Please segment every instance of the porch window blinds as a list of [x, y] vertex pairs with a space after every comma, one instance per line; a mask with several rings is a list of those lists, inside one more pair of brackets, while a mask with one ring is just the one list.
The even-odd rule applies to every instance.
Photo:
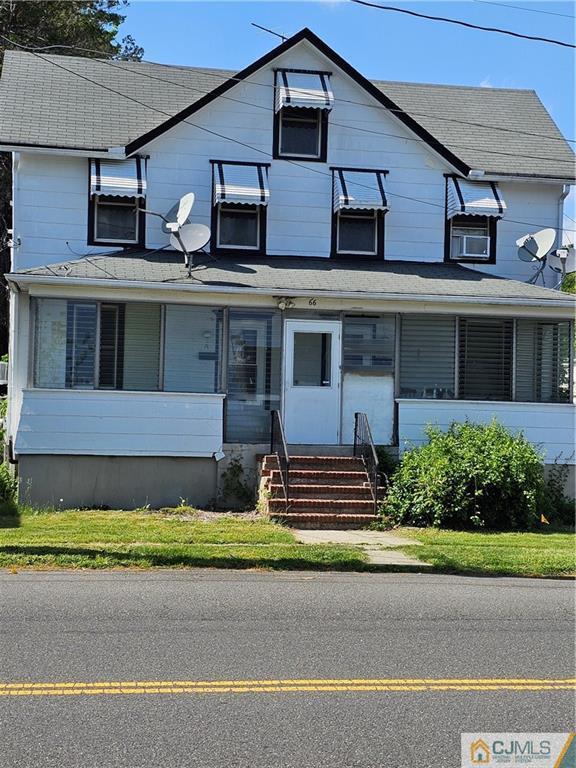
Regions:
[[123, 379], [123, 389], [132, 390], [152, 391], [160, 389], [160, 361], [161, 309], [160, 304], [136, 303], [126, 303], [125, 310], [124, 354]]
[[401, 318], [400, 365], [400, 398], [423, 398], [450, 399], [455, 397], [455, 317], [416, 315], [412, 316], [408, 315]]
[[516, 399], [521, 401], [544, 402], [569, 402], [570, 368], [570, 324], [566, 322], [549, 322], [532, 319], [518, 319], [517, 324], [516, 349]]
[[495, 320], [487, 318], [459, 318], [459, 395], [460, 399], [508, 401], [512, 398], [513, 320]]
[[344, 318], [343, 333], [343, 365], [346, 370], [366, 370], [376, 372], [392, 372], [394, 368], [395, 328], [395, 316], [371, 317], [350, 316]]

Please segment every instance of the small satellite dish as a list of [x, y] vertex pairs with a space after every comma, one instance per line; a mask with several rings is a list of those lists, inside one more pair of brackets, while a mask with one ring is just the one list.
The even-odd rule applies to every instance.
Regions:
[[188, 219], [195, 200], [195, 194], [191, 192], [182, 196], [178, 202], [171, 208], [164, 218], [162, 226], [163, 231], [168, 234], [173, 232], [188, 223]]
[[516, 241], [518, 248], [518, 257], [523, 261], [543, 261], [550, 251], [556, 238], [556, 229], [548, 228], [539, 231], [533, 234], [528, 234], [523, 236]]
[[203, 248], [209, 242], [211, 234], [210, 230], [207, 226], [200, 224], [186, 224], [170, 235], [170, 243], [173, 248], [186, 254], [193, 253]]

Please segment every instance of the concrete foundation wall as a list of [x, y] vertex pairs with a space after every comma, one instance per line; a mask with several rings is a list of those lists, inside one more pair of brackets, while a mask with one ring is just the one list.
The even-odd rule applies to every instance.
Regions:
[[216, 480], [217, 464], [213, 458], [97, 456], [49, 455], [20, 455], [18, 464], [20, 501], [37, 506], [53, 506], [62, 508], [85, 507], [104, 507], [124, 509], [132, 509], [148, 505], [153, 508], [178, 505], [181, 499], [194, 506], [205, 507], [214, 503], [216, 494]]

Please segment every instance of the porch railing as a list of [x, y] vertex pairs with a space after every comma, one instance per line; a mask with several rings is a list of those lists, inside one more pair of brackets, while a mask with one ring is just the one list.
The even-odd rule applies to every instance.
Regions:
[[276, 456], [285, 498], [286, 511], [288, 511], [289, 501], [289, 482], [290, 460], [281, 416], [279, 411], [275, 410], [271, 412], [271, 424], [270, 453]]
[[362, 412], [355, 412], [354, 441], [354, 456], [362, 459], [364, 463], [370, 482], [374, 505], [374, 512], [377, 513], [378, 503], [378, 491], [380, 479], [379, 466], [379, 462], [374, 442], [372, 436], [367, 415]]

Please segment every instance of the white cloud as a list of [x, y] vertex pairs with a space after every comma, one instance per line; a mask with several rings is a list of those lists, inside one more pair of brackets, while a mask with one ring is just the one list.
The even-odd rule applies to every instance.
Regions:
[[479, 84], [480, 87], [486, 88], [490, 88], [494, 87], [490, 80], [490, 76], [488, 74]]

